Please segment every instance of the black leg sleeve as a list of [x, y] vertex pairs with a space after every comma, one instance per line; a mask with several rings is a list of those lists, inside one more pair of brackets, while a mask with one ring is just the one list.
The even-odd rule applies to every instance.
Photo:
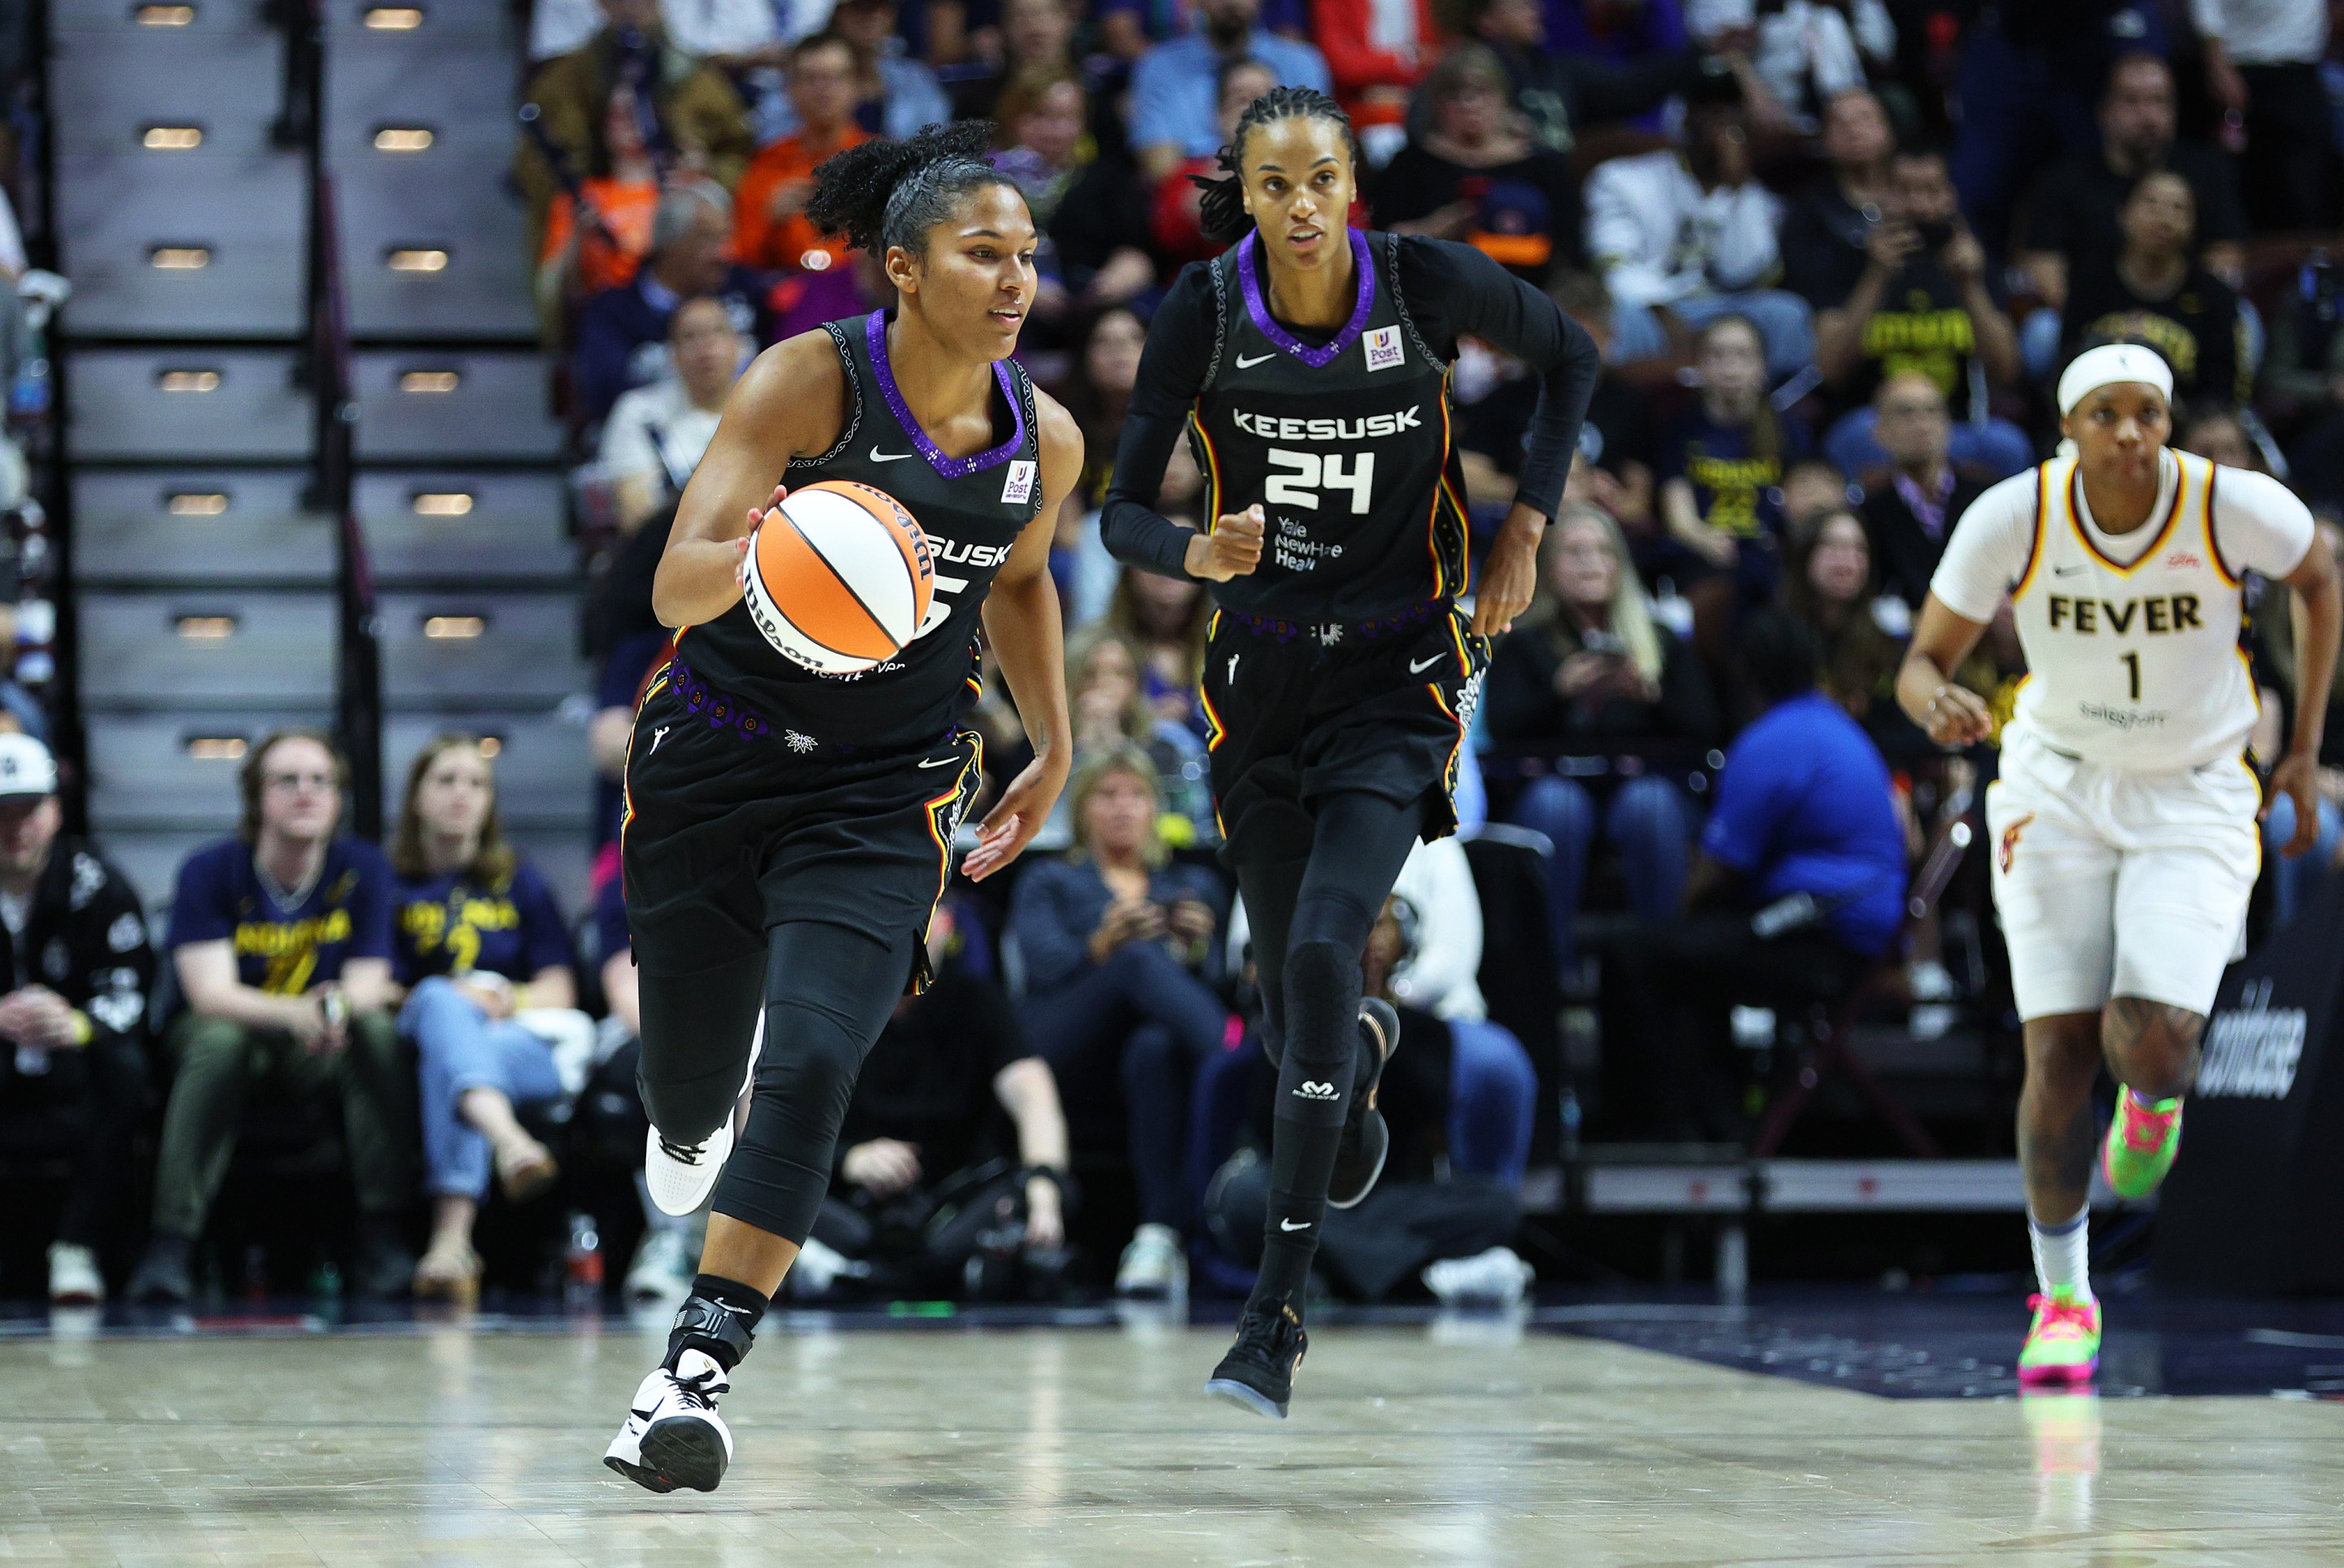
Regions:
[[759, 1010], [764, 1002], [767, 957], [753, 955], [711, 970], [682, 973], [639, 972], [642, 1039], [637, 1068], [637, 1089], [646, 1115], [665, 1137], [688, 1145], [703, 1140], [732, 1114], [739, 1097]]
[[917, 934], [909, 930], [891, 943], [840, 925], [793, 920], [770, 931], [765, 1040], [746, 1127], [714, 1191], [713, 1211], [800, 1244], [810, 1233], [831, 1181], [835, 1145], [862, 1064], [901, 997], [910, 976]]
[[1424, 804], [1399, 805], [1374, 796], [1348, 792], [1327, 799], [1318, 812], [1310, 857], [1301, 882], [1285, 949], [1286, 1042], [1277, 1089], [1268, 1214], [1262, 1269], [1254, 1292], [1255, 1301], [1285, 1300], [1299, 1292], [1317, 1247], [1333, 1166], [1346, 1121], [1361, 1046], [1358, 1019], [1361, 995], [1360, 962], [1367, 937], [1422, 828]]

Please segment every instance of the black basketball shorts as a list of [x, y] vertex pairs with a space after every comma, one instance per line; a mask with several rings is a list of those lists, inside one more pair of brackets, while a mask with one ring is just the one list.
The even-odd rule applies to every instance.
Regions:
[[[621, 857], [628, 916], [638, 966], [654, 973], [688, 975], [765, 952], [769, 928], [802, 919], [840, 924], [892, 944], [909, 932], [923, 940], [951, 872], [953, 839], [981, 783], [982, 744], [974, 730], [947, 735], [924, 750], [842, 757], [754, 714], [700, 684], [679, 660], [656, 676], [638, 709], [626, 767]], [[907, 990], [924, 990], [927, 973], [924, 947], [918, 944]]]
[[1308, 850], [1313, 801], [1338, 791], [1361, 791], [1403, 804], [1430, 797], [1423, 836], [1430, 841], [1455, 830], [1454, 789], [1489, 658], [1489, 647], [1453, 604], [1439, 600], [1384, 622], [1306, 626], [1218, 611], [1211, 622], [1202, 689], [1217, 812], [1232, 865], [1296, 859]]

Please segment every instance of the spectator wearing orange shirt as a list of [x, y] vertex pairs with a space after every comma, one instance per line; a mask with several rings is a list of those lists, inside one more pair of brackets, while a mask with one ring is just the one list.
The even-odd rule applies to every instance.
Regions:
[[556, 195], [550, 211], [538, 273], [540, 307], [551, 317], [566, 301], [630, 283], [650, 248], [660, 191], [657, 166], [642, 136], [633, 89], [622, 84], [612, 90], [598, 134], [590, 145], [587, 175], [579, 186], [595, 218], [581, 227], [577, 221], [576, 204], [567, 191]]
[[846, 40], [828, 32], [804, 40], [793, 51], [787, 69], [787, 87], [802, 128], [763, 150], [751, 164], [735, 194], [735, 258], [743, 266], [783, 271], [826, 272], [846, 260], [848, 247], [843, 240], [823, 236], [804, 215], [815, 167], [833, 155], [868, 139], [854, 119], [858, 90], [855, 56]]

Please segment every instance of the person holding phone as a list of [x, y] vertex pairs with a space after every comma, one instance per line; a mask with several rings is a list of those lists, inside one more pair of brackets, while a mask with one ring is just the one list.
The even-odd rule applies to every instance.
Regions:
[[[1855, 406], [1828, 432], [1824, 449], [1844, 472], [1854, 475], [1891, 460], [1874, 437], [1873, 395], [1882, 381], [1913, 372], [1931, 379], [1956, 413], [1952, 457], [1956, 465], [1981, 464], [2000, 478], [2029, 466], [2036, 456], [2024, 433], [2006, 421], [1989, 419], [1980, 404], [1986, 387], [2016, 386], [2023, 371], [2016, 327], [1992, 296], [1985, 249], [1963, 218], [1944, 154], [1930, 148], [1906, 148], [1894, 154], [1880, 220], [1870, 226], [1863, 272], [1843, 302], [1819, 310], [1816, 324], [1816, 363], [1833, 389]], [[1984, 387], [1972, 373], [1973, 362], [1983, 373]]]
[[1119, 1262], [1116, 1290], [1127, 1296], [1167, 1297], [1183, 1294], [1187, 1279], [1183, 1235], [1189, 1219], [1182, 1172], [1190, 1078], [1197, 1065], [1223, 1043], [1228, 1013], [1214, 990], [1228, 901], [1227, 887], [1208, 867], [1168, 861], [1157, 827], [1157, 778], [1146, 751], [1125, 740], [1106, 747], [1083, 768], [1070, 791], [1076, 847], [1065, 859], [1036, 864], [1020, 880], [1012, 900], [1007, 930], [1026, 970], [1028, 1037], [1055, 1076], [1077, 1143], [1127, 1148], [1140, 1195], [1140, 1221]]

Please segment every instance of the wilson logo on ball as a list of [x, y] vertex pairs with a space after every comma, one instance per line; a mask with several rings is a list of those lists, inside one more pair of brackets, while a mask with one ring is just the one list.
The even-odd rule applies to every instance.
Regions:
[[935, 576], [930, 547], [918, 524], [894, 498], [874, 486], [825, 479], [792, 492], [763, 518], [753, 536], [744, 596], [753, 620], [767, 641], [790, 660], [818, 674], [846, 675], [871, 670], [894, 656], [914, 638], [929, 611]]

